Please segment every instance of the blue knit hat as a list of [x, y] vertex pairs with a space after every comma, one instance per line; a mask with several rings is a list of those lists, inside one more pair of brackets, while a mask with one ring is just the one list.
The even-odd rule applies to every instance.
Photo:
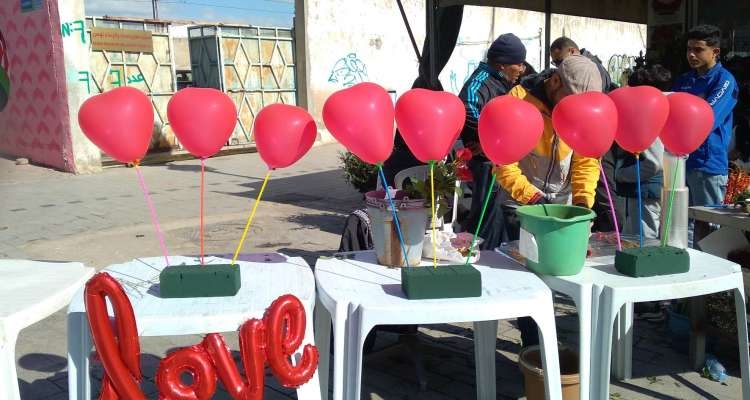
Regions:
[[526, 48], [518, 37], [510, 32], [499, 36], [491, 45], [487, 52], [487, 61], [500, 64], [519, 64], [525, 61], [526, 53]]

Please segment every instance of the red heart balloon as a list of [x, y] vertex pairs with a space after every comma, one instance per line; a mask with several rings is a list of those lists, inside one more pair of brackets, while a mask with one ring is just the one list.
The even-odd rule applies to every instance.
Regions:
[[544, 120], [539, 110], [528, 102], [511, 96], [498, 96], [489, 102], [482, 109], [478, 123], [479, 138], [482, 149], [487, 157], [494, 163], [498, 165], [506, 165], [519, 161], [529, 153], [537, 144], [542, 134], [544, 127]]
[[220, 150], [228, 140], [232, 133], [236, 124], [237, 110], [232, 100], [224, 93], [215, 89], [207, 88], [185, 88], [173, 95], [168, 104], [167, 111], [168, 120], [175, 134], [184, 148], [193, 155], [200, 158], [208, 158]]
[[317, 137], [317, 127], [309, 113], [300, 107], [277, 103], [264, 107], [257, 115], [254, 122], [253, 131], [256, 147], [261, 157], [270, 169], [282, 168], [293, 164], [308, 152]]
[[394, 142], [394, 106], [391, 98], [385, 89], [374, 83], [364, 82], [339, 91], [331, 95], [325, 102], [322, 115], [325, 125], [334, 137], [350, 151], [365, 162], [372, 164], [378, 164], [384, 162], [391, 154]]
[[666, 96], [658, 89], [651, 86], [639, 86], [635, 87], [625, 87], [614, 90], [609, 95], [616, 105], [618, 116], [618, 124], [615, 139], [621, 148], [633, 153], [638, 153], [645, 150], [655, 141], [662, 129], [667, 119], [669, 112], [669, 103]]
[[411, 89], [402, 95], [398, 100], [395, 107], [395, 117], [397, 125], [407, 145], [417, 159], [423, 162], [442, 160], [448, 153], [458, 137], [464, 124], [466, 113], [464, 106], [460, 99], [451, 93], [447, 92], [422, 89]]
[[129, 87], [120, 87], [92, 97], [88, 99], [82, 104], [78, 114], [79, 125], [86, 136], [106, 154], [123, 163], [134, 162], [143, 158], [148, 149], [154, 126], [154, 113], [152, 105], [149, 99], [144, 93], [137, 89]]
[[714, 115], [711, 106], [703, 99], [688, 93], [673, 93], [667, 96], [670, 107], [668, 117], [660, 136], [665, 148], [674, 154], [682, 156], [687, 155], [696, 150], [706, 139], [710, 133], [714, 123]]
[[554, 107], [552, 114], [552, 120], [555, 130], [562, 140], [576, 152], [586, 157], [599, 158], [609, 150], [613, 142], [618, 122], [617, 108], [611, 98], [600, 92], [586, 92], [567, 96]]

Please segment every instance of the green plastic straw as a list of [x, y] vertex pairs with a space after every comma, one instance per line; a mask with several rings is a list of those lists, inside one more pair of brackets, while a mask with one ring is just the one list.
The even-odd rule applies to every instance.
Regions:
[[479, 220], [474, 233], [471, 246], [466, 260], [465, 265], [468, 265], [472, 254], [476, 244], [476, 240], [481, 227], [492, 192], [496, 179], [496, 175], [497, 174], [493, 173], [492, 178], [480, 215]]
[[666, 215], [664, 227], [664, 236], [662, 239], [662, 247], [665, 247], [667, 245], [669, 237], [669, 231], [671, 220], [672, 211], [675, 192], [675, 186], [676, 182], [677, 174], [679, 167], [680, 157], [678, 157], [674, 169], [672, 183], [671, 191], [666, 212]]

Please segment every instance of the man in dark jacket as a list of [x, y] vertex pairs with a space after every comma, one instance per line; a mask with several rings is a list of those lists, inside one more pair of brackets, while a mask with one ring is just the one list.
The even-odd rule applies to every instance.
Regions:
[[602, 92], [607, 93], [619, 87], [615, 84], [614, 84], [608, 72], [599, 58], [585, 49], [579, 49], [578, 45], [571, 39], [563, 36], [558, 38], [551, 43], [550, 48], [550, 56], [554, 66], [558, 67], [567, 56], [578, 54], [582, 55], [588, 58], [596, 64], [601, 76], [602, 82]]
[[[459, 96], [466, 108], [466, 121], [460, 137], [464, 147], [471, 149], [474, 156], [468, 163], [473, 176], [471, 209], [469, 215], [462, 225], [464, 230], [474, 233], [492, 176], [492, 164], [484, 155], [478, 137], [478, 120], [483, 107], [493, 98], [507, 94], [525, 70], [526, 49], [520, 39], [512, 33], [501, 34], [492, 44], [487, 51], [486, 61], [480, 63], [461, 89]], [[495, 206], [497, 187], [494, 188], [479, 235], [485, 240], [479, 248], [486, 249], [493, 249], [502, 243], [504, 233], [502, 212]]]

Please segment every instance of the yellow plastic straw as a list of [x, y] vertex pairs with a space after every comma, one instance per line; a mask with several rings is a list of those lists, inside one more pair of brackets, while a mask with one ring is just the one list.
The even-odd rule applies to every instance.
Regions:
[[248, 219], [242, 235], [238, 246], [235, 252], [232, 260], [231, 265], [234, 265], [238, 257], [240, 251], [244, 243], [245, 239], [250, 227], [253, 220], [262, 196], [272, 171], [270, 169], [266, 175], [263, 182], [257, 198], [253, 207], [250, 215]]

